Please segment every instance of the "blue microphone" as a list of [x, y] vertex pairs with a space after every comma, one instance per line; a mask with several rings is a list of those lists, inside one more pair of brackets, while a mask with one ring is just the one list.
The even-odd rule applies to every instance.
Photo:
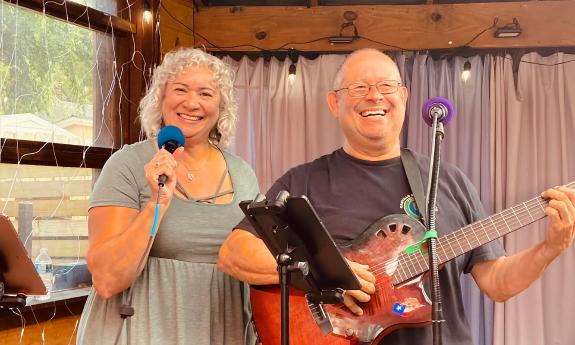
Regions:
[[[166, 126], [161, 128], [158, 134], [157, 139], [158, 147], [163, 148], [169, 152], [174, 153], [176, 149], [180, 147], [185, 145], [185, 138], [182, 132], [178, 127], [172, 126]], [[158, 179], [158, 186], [163, 187], [167, 179], [167, 175], [161, 174]]]
[[448, 99], [441, 97], [433, 97], [427, 101], [424, 105], [422, 109], [422, 116], [426, 124], [433, 127], [433, 121], [434, 117], [437, 117], [438, 121], [444, 125], [446, 125], [453, 117], [455, 113], [454, 108], [450, 101]]

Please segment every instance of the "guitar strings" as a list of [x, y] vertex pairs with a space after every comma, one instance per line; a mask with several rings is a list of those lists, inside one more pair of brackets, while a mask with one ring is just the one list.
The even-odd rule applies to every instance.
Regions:
[[[413, 263], [417, 261], [418, 263], [423, 256], [421, 255], [413, 254], [405, 257], [401, 251], [400, 255], [384, 262], [376, 264], [371, 267], [373, 272], [377, 273], [381, 271], [382, 265], [385, 269], [388, 265], [398, 263], [396, 262], [401, 261], [407, 263]], [[441, 238], [437, 249], [441, 249], [446, 257], [448, 256], [444, 247], [446, 247], [445, 244], [449, 245], [452, 253], [455, 253], [450, 243], [450, 238], [457, 237], [459, 233], [464, 233], [471, 227], [480, 223], [481, 222], [477, 222], [469, 225], [460, 229]], [[494, 230], [496, 222], [501, 224], [501, 219], [493, 223], [492, 217], [489, 217], [484, 220], [485, 221], [490, 218], [492, 224], [489, 228], [489, 230]], [[474, 237], [478, 240], [478, 244], [482, 242], [477, 235], [477, 233], [473, 233]], [[485, 236], [482, 234], [479, 236], [484, 239], [486, 238], [488, 239], [492, 238], [489, 235]], [[525, 211], [521, 211], [521, 213], [525, 213]], [[466, 238], [470, 244], [469, 240]], [[525, 215], [521, 215], [522, 217]]]
[[[450, 259], [456, 256], [451, 242], [462, 233], [470, 245], [469, 235], [473, 235], [477, 240], [478, 245], [482, 243], [480, 237], [486, 242], [493, 240], [502, 236], [499, 230], [504, 224], [510, 230], [509, 224], [514, 224], [510, 222], [508, 223], [503, 216], [513, 214], [516, 216], [520, 226], [536, 221], [536, 220], [527, 208], [527, 204], [532, 204], [535, 202], [543, 211], [542, 200], [537, 198], [521, 204], [525, 207], [518, 212], [511, 209], [506, 210], [498, 214], [489, 217], [484, 220], [471, 224], [445, 236], [441, 240], [438, 244], [438, 252], [443, 250], [444, 259]], [[427, 270], [428, 270], [428, 262], [426, 257], [420, 253], [413, 254], [408, 256], [402, 252], [399, 256], [398, 260], [408, 265], [400, 266], [400, 269], [406, 267], [412, 277]], [[477, 231], [469, 231], [478, 226], [479, 224], [485, 233], [478, 236]], [[523, 225], [518, 217], [527, 220]], [[456, 241], [460, 248], [463, 251], [460, 241]], [[453, 255], [447, 255], [447, 250], [450, 250]], [[401, 275], [405, 275], [405, 272], [401, 271], [397, 272]], [[420, 269], [415, 268], [415, 262], [419, 265]], [[538, 219], [544, 218], [544, 213], [542, 213]], [[484, 226], [483, 223], [488, 223], [488, 220], [491, 224]], [[412, 266], [415, 271], [415, 275], [411, 271]], [[530, 218], [525, 217], [526, 212]], [[533, 210], [533, 205], [528, 206]], [[495, 216], [499, 218], [494, 220]], [[521, 207], [517, 205], [515, 208]], [[496, 236], [489, 236], [496, 234]]]
[[[456, 256], [451, 242], [462, 234], [471, 249], [502, 236], [499, 229], [504, 226], [511, 230], [510, 225], [515, 227], [518, 223], [520, 227], [524, 226], [545, 217], [543, 205], [547, 202], [539, 197], [527, 201], [488, 217], [483, 220], [470, 224], [442, 237], [438, 243], [438, 251], [442, 251], [445, 259], [451, 259], [447, 252], [448, 245], [452, 254], [454, 254], [452, 258]], [[411, 277], [424, 272], [428, 270], [428, 263], [425, 256], [419, 253], [409, 255], [402, 251], [398, 256], [371, 266], [371, 271], [376, 277], [392, 264], [395, 265], [399, 262], [406, 265], [397, 266], [401, 269], [406, 266], [409, 270]], [[483, 231], [477, 234], [477, 231], [469, 231], [480, 226]], [[511, 217], [509, 222], [505, 220], [504, 216], [510, 216], [514, 216], [517, 220], [515, 220]], [[541, 209], [537, 216], [531, 213], [537, 209]], [[460, 241], [456, 241], [463, 253], [463, 248]], [[412, 274], [410, 267], [414, 267], [415, 270], [415, 275]], [[394, 272], [409, 277], [402, 270], [401, 272]], [[415, 269], [415, 263], [419, 264], [420, 270]], [[569, 187], [575, 184], [575, 181], [566, 186]], [[478, 245], [473, 247], [472, 242]], [[403, 281], [408, 280], [401, 277]], [[470, 237], [476, 237], [470, 240]]]
[[[471, 249], [471, 243], [469, 239], [469, 235], [473, 235], [477, 239], [478, 244], [482, 243], [476, 232], [468, 231], [474, 227], [481, 226], [487, 236], [480, 235], [484, 241], [486, 239], [489, 241], [502, 236], [498, 229], [503, 223], [510, 230], [510, 224], [514, 226], [516, 225], [514, 220], [507, 222], [503, 216], [514, 215], [520, 226], [524, 226], [545, 217], [543, 205], [545, 201], [539, 198], [536, 198], [515, 206], [500, 213], [489, 217], [484, 220], [471, 224], [445, 236], [439, 244], [438, 249], [441, 249], [446, 259], [451, 259], [457, 255], [448, 256], [446, 252], [445, 244], [449, 245], [452, 253], [455, 254], [451, 243], [454, 237], [457, 237], [459, 233], [463, 233]], [[427, 270], [428, 261], [420, 253], [411, 255], [407, 259], [402, 252], [401, 255], [400, 261], [412, 264], [415, 262], [420, 266], [421, 270], [415, 269], [416, 273], [415, 275], [409, 270], [412, 277]], [[542, 212], [534, 218], [529, 211], [533, 206], [534, 201]], [[493, 229], [496, 230], [497, 236], [492, 237], [488, 234], [494, 234]], [[487, 223], [488, 219], [492, 224], [485, 224], [488, 226], [483, 226], [483, 223]], [[460, 242], [457, 241], [461, 249], [463, 249]], [[529, 218], [525, 217], [526, 212], [529, 214]], [[566, 186], [569, 187], [575, 183], [571, 183]], [[400, 275], [406, 273], [404, 272], [399, 272]], [[531, 204], [528, 209], [526, 205]], [[515, 210], [521, 208], [520, 212]], [[381, 265], [373, 265], [376, 267]], [[525, 220], [522, 223], [521, 219]], [[401, 279], [404, 281], [408, 279]]]

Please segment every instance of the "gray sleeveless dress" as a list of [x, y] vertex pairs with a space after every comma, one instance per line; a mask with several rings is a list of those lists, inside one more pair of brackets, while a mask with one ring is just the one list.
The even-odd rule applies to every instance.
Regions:
[[[146, 267], [133, 286], [133, 304], [136, 314], [130, 318], [122, 332], [120, 344], [126, 344], [126, 332], [130, 332], [131, 344], [165, 344], [226, 345], [243, 344], [246, 312], [245, 289], [242, 283], [218, 271], [215, 264], [220, 245], [233, 228], [244, 217], [238, 206], [239, 201], [254, 198], [258, 191], [257, 180], [250, 166], [238, 157], [222, 151], [232, 180], [234, 195], [232, 203], [223, 205], [182, 199], [175, 196], [159, 227]], [[150, 191], [145, 178], [143, 166], [155, 155], [154, 141], [149, 140], [125, 146], [109, 159], [95, 185], [90, 200], [90, 207], [113, 205], [141, 209], [150, 199]], [[101, 299], [92, 288], [82, 314], [76, 344], [113, 344], [122, 323], [119, 314], [122, 298], [122, 293], [107, 300]]]

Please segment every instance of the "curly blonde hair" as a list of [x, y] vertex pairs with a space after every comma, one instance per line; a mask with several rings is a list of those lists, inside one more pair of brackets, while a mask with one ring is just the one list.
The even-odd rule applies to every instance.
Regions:
[[165, 87], [168, 82], [172, 81], [185, 69], [200, 66], [209, 68], [213, 74], [213, 79], [221, 95], [219, 118], [215, 127], [210, 131], [209, 138], [211, 143], [220, 147], [227, 147], [233, 138], [237, 121], [237, 103], [234, 92], [234, 73], [231, 67], [218, 58], [199, 49], [187, 48], [183, 48], [169, 52], [165, 55], [162, 63], [155, 68], [150, 86], [140, 103], [139, 108], [141, 127], [148, 138], [155, 138], [163, 124], [161, 105], [164, 97]]

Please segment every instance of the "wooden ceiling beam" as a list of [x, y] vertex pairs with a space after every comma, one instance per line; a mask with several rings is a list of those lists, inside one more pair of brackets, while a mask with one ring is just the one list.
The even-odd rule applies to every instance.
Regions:
[[[389, 50], [420, 50], [445, 49], [468, 45], [473, 48], [567, 47], [575, 46], [575, 32], [572, 15], [575, 11], [575, 0], [560, 1], [545, 1], [456, 4], [354, 6], [284, 7], [257, 6], [251, 7], [205, 7], [195, 15], [195, 31], [208, 40], [196, 37], [196, 46], [204, 45], [211, 50], [240, 51], [255, 51], [259, 48], [269, 50], [293, 48], [302, 51], [349, 51], [364, 47], [371, 47]], [[347, 44], [329, 44], [327, 37], [339, 35], [344, 11], [354, 11], [358, 16], [355, 25], [361, 38]], [[517, 18], [524, 32], [517, 38], [494, 38], [495, 28], [487, 30], [494, 22], [498, 17], [498, 27], [513, 22], [513, 18]], [[354, 35], [348, 26], [343, 35]]]
[[83, 27], [88, 27], [103, 32], [110, 32], [112, 27], [117, 35], [122, 35], [135, 34], [137, 29], [136, 25], [117, 16], [111, 15], [88, 6], [73, 2], [65, 2], [38, 0], [6, 0], [7, 2], [21, 7], [25, 7], [64, 20], [68, 22], [75, 23]]
[[194, 5], [198, 12], [199, 11], [204, 7], [203, 1], [201, 0], [193, 0]]

